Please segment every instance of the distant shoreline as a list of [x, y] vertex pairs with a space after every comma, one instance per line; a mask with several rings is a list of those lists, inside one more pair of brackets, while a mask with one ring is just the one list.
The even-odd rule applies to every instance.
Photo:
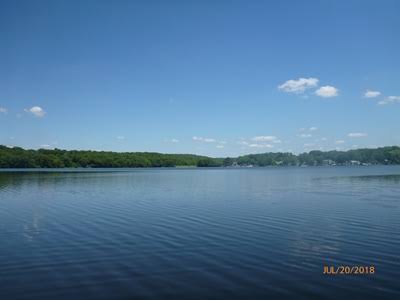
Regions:
[[25, 169], [30, 168], [34, 169], [53, 168], [59, 169], [66, 168], [81, 168], [85, 169], [106, 168], [176, 168], [215, 167], [245, 168], [277, 166], [281, 167], [286, 166], [306, 167], [311, 166], [357, 166], [380, 165], [395, 165], [400, 164], [400, 147], [392, 146], [370, 149], [365, 148], [345, 151], [312, 151], [296, 155], [288, 152], [273, 152], [258, 154], [252, 154], [235, 157], [216, 158], [191, 154], [166, 154], [151, 152], [119, 152], [99, 151], [65, 150], [58, 149], [50, 150], [44, 149], [32, 150], [15, 147], [11, 148], [0, 145], [0, 169]]
[[112, 172], [112, 171], [119, 172], [134, 170], [152, 170], [150, 169], [159, 170], [196, 170], [194, 169], [202, 170], [209, 169], [216, 170], [220, 169], [229, 170], [237, 170], [260, 169], [282, 169], [291, 168], [295, 169], [314, 168], [362, 168], [374, 167], [383, 166], [400, 166], [400, 164], [372, 164], [368, 165], [348, 165], [326, 166], [321, 165], [311, 166], [264, 166], [242, 167], [229, 167], [224, 166], [210, 167], [199, 167], [195, 166], [189, 167], [125, 167], [59, 167], [49, 168], [45, 167], [25, 168], [0, 168], [0, 173], [25, 172], [45, 172], [66, 171], [83, 173], [86, 172], [88, 173], [93, 172], [100, 172], [106, 170]]

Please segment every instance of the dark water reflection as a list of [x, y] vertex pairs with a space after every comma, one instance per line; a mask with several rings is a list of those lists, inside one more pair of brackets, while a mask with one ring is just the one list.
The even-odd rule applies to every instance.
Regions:
[[[396, 299], [400, 297], [399, 279], [400, 271], [400, 167], [373, 167], [168, 170], [159, 169], [110, 171], [94, 170], [82, 172], [14, 172], [0, 173], [0, 299], [239, 299]], [[373, 275], [357, 275], [328, 276], [322, 274], [324, 265], [346, 265], [375, 265], [377, 272]]]

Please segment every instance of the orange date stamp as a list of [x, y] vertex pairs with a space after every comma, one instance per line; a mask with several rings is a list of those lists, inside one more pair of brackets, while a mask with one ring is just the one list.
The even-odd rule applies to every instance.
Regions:
[[376, 269], [374, 265], [366, 266], [358, 265], [352, 266], [346, 265], [334, 266], [330, 266], [326, 265], [324, 266], [323, 267], [323, 274], [328, 275], [365, 275], [374, 274], [376, 273]]

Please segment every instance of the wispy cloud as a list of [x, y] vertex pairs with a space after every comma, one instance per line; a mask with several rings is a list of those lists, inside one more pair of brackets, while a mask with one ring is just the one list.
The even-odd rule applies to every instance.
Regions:
[[346, 136], [354, 138], [362, 137], [366, 137], [367, 135], [367, 133], [355, 132], [354, 133], [350, 133]]
[[364, 94], [364, 97], [367, 98], [373, 98], [377, 97], [381, 95], [381, 92], [377, 91], [370, 90], [366, 90]]
[[42, 144], [38, 146], [41, 148], [49, 148], [52, 146], [48, 144]]
[[326, 98], [334, 97], [338, 96], [338, 89], [332, 86], [323, 86], [321, 87], [315, 91], [315, 94], [318, 96]]
[[42, 117], [47, 113], [40, 107], [38, 106], [34, 106], [28, 109], [24, 109], [25, 112], [33, 114], [36, 117]]
[[194, 136], [193, 135], [192, 140], [200, 142], [211, 143], [217, 142], [216, 141], [216, 140], [212, 138], [208, 138], [202, 137]]
[[308, 138], [312, 137], [312, 134], [306, 133], [302, 133], [304, 134], [299, 134], [298, 137], [303, 138]]
[[301, 132], [305, 132], [309, 131], [310, 132], [318, 130], [318, 128], [314, 126], [308, 128], [304, 127], [300, 128], [299, 131]]
[[224, 147], [224, 145], [217, 145], [216, 148], [221, 149], [225, 148]]
[[400, 103], [400, 96], [389, 96], [385, 98], [385, 99], [378, 102], [378, 105], [385, 105], [395, 103]]
[[390, 96], [387, 98], [391, 101], [396, 101], [400, 102], [400, 96]]
[[244, 140], [241, 140], [237, 142], [237, 144], [245, 146], [249, 145], [249, 143], [248, 142]]
[[273, 148], [274, 146], [270, 144], [265, 144], [255, 143], [251, 143], [253, 144], [248, 144], [249, 147], [254, 148]]
[[178, 143], [181, 141], [175, 138], [171, 138], [173, 139], [164, 139], [164, 142], [167, 143]]
[[346, 142], [343, 140], [337, 140], [336, 139], [335, 144], [343, 144]]
[[261, 142], [271, 142], [278, 141], [278, 138], [275, 136], [256, 136], [251, 139], [252, 141]]
[[319, 86], [318, 85], [319, 80], [316, 78], [300, 78], [296, 80], [289, 80], [282, 84], [278, 86], [278, 89], [283, 91], [285, 92], [292, 93], [301, 94], [305, 92], [305, 90], [312, 88]]
[[0, 113], [6, 114], [8, 111], [6, 108], [2, 107], [0, 107]]
[[275, 146], [272, 144], [278, 144], [283, 142], [275, 136], [271, 135], [266, 135], [264, 136], [255, 136], [247, 140], [242, 138], [242, 139], [237, 142], [237, 144], [251, 148], [256, 148], [261, 149], [272, 148]]
[[116, 139], [121, 140], [125, 140], [125, 136], [120, 135], [116, 137]]

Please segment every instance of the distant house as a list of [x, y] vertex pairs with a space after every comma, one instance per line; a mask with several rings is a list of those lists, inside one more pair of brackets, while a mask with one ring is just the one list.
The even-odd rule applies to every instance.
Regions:
[[322, 161], [323, 166], [335, 166], [336, 164], [336, 162], [330, 159], [326, 159]]
[[351, 160], [350, 163], [350, 165], [359, 165], [362, 163], [359, 161], [355, 160]]

